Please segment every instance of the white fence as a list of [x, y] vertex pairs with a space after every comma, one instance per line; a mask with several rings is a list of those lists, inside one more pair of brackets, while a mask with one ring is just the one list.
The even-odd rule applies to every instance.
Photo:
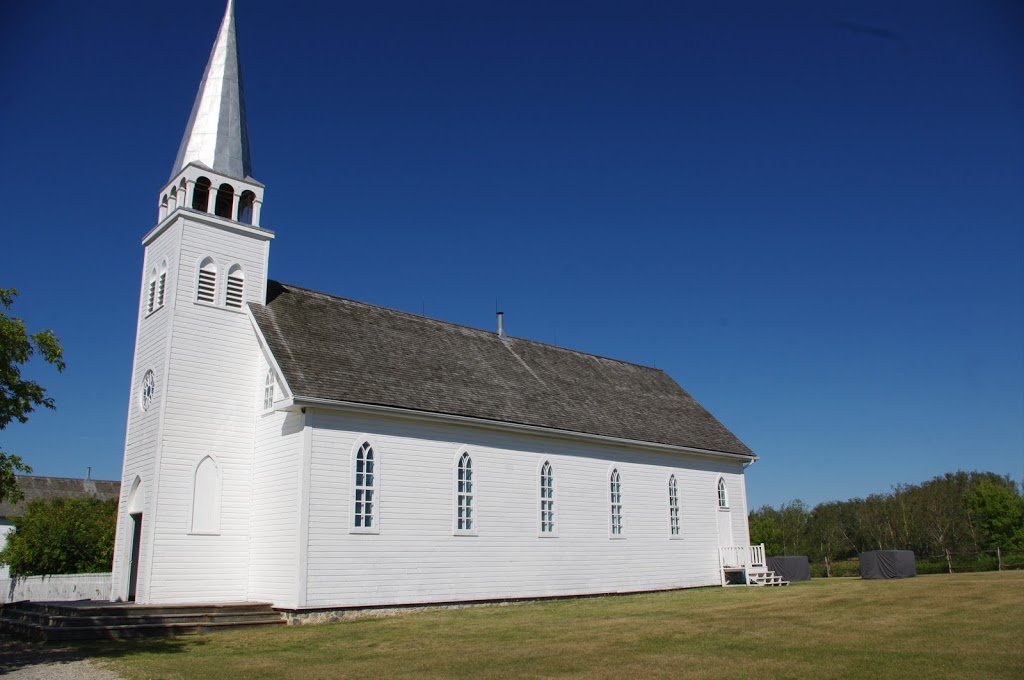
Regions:
[[109, 599], [111, 588], [111, 573], [93, 573], [89, 574], [78, 574], [31, 576], [14, 579], [0, 579], [0, 603], [6, 603], [25, 600], [42, 601], [69, 601], [86, 599], [103, 600]]

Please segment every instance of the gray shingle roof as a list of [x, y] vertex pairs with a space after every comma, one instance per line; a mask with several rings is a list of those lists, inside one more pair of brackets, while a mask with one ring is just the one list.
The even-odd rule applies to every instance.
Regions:
[[250, 309], [295, 398], [311, 398], [387, 406], [662, 444], [753, 456], [751, 451], [663, 371], [519, 338], [500, 339], [497, 334], [269, 281], [267, 305], [250, 304]]
[[117, 481], [35, 476], [17, 476], [18, 484], [24, 496], [23, 500], [13, 505], [6, 501], [0, 504], [0, 517], [21, 516], [29, 502], [36, 499], [50, 500], [56, 498], [95, 498], [106, 500], [119, 498], [121, 482]]

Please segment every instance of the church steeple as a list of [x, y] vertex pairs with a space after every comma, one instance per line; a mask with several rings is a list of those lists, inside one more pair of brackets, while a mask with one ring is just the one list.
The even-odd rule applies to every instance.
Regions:
[[236, 179], [251, 178], [252, 171], [241, 74], [234, 17], [234, 0], [228, 0], [226, 10], [193, 106], [171, 175], [172, 178], [191, 162], [197, 162], [222, 175]]

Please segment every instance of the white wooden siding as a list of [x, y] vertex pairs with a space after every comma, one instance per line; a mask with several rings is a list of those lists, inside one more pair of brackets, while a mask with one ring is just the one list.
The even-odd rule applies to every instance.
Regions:
[[[470, 428], [317, 410], [307, 416], [313, 422], [306, 607], [359, 606], [617, 592], [720, 584], [717, 529], [717, 479], [721, 474], [736, 491], [731, 511], [743, 518], [741, 463], [694, 456], [671, 455]], [[350, 455], [365, 435], [372, 437], [379, 462], [379, 535], [351, 534]], [[454, 454], [465, 444], [473, 457], [478, 529], [476, 537], [452, 535]], [[555, 473], [557, 538], [538, 537], [538, 471], [541, 458], [551, 461]], [[622, 475], [623, 539], [609, 539], [608, 471], [614, 463]], [[669, 540], [667, 480], [673, 472], [678, 479], [683, 540]]]
[[[223, 307], [226, 277], [230, 265], [241, 264], [246, 273], [245, 300], [263, 302], [267, 240], [210, 225], [204, 219], [182, 216], [147, 248], [147, 267], [166, 251], [170, 265], [167, 308], [141, 321], [138, 346], [147, 348], [152, 334], [159, 365], [170, 368], [157, 370], [139, 350], [134, 373], [153, 367], [157, 374], [157, 397], [162, 421], [143, 446], [134, 444], [140, 430], [130, 419], [124, 478], [125, 499], [136, 469], [148, 469], [146, 494], [147, 508], [143, 518], [144, 544], [137, 601], [159, 603], [245, 600], [248, 595], [250, 514], [256, 383], [260, 356], [256, 339], [246, 311]], [[220, 532], [216, 535], [197, 535], [189, 532], [194, 466], [206, 455], [214, 457], [220, 473], [221, 493]], [[214, 306], [195, 303], [196, 266], [206, 255], [214, 258], [219, 272]], [[123, 570], [128, 542], [119, 538], [115, 560], [115, 584], [125, 581], [116, 571]], [[127, 532], [127, 517], [119, 519], [120, 534]], [[148, 323], [164, 314], [163, 327]], [[134, 406], [137, 377], [132, 386]]]
[[[252, 486], [252, 509], [250, 525], [250, 555], [248, 600], [268, 601], [279, 607], [298, 607], [299, 531], [299, 514], [302, 450], [304, 418], [301, 413], [271, 412], [257, 415]], [[262, 411], [263, 387], [260, 381], [256, 396], [258, 408]], [[265, 361], [260, 364], [259, 375], [265, 377], [268, 367]]]
[[[145, 250], [138, 314], [137, 335], [130, 387], [119, 513], [112, 570], [111, 599], [124, 598], [127, 592], [127, 552], [131, 547], [131, 521], [125, 509], [135, 476], [141, 477], [144, 496], [142, 545], [140, 559], [143, 564], [150, 564], [152, 555], [152, 523], [159, 431], [167, 389], [166, 360], [174, 302], [173, 292], [177, 285], [178, 252], [182, 231], [180, 221], [169, 228]], [[150, 271], [166, 259], [168, 263], [165, 306], [147, 317], [148, 282]], [[147, 370], [153, 370], [157, 386], [155, 399], [151, 408], [144, 413], [139, 406], [139, 392], [142, 378]], [[148, 592], [148, 574], [144, 568], [138, 575], [137, 596], [143, 602]]]

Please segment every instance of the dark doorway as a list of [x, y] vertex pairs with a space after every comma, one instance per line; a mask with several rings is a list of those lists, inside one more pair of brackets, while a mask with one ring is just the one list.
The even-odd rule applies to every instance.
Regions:
[[130, 515], [132, 522], [132, 535], [131, 558], [129, 569], [129, 581], [127, 597], [127, 601], [134, 602], [136, 598], [136, 593], [141, 543], [142, 523], [142, 513]]

